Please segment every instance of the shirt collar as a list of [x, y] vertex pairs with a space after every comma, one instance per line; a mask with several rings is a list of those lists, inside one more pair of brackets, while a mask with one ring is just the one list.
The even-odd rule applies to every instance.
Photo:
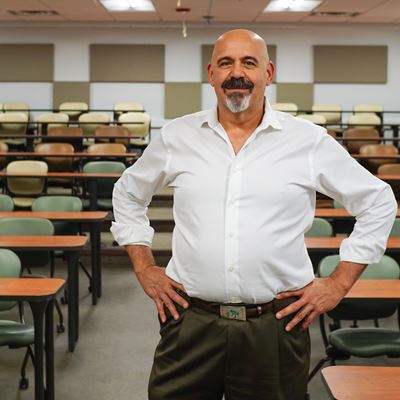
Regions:
[[[276, 111], [272, 109], [270, 104], [267, 98], [265, 96], [265, 106], [263, 119], [257, 129], [259, 131], [267, 128], [270, 126], [275, 129], [279, 130], [283, 129], [279, 121]], [[215, 129], [219, 125], [217, 109], [217, 104], [214, 107], [206, 112], [201, 119], [201, 125], [202, 127], [206, 122], [210, 128]]]

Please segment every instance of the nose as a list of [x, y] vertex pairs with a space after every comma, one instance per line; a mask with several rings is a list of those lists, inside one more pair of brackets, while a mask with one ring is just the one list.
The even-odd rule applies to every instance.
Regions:
[[233, 63], [232, 67], [231, 76], [235, 78], [237, 78], [244, 77], [243, 68], [242, 69], [242, 64], [239, 59], [237, 61]]

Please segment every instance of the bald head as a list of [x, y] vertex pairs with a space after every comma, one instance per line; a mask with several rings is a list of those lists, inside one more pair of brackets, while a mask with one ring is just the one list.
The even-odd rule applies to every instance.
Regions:
[[228, 31], [223, 34], [216, 40], [214, 48], [212, 55], [211, 62], [213, 64], [217, 61], [217, 57], [220, 55], [221, 49], [225, 48], [227, 44], [234, 46], [242, 46], [245, 44], [252, 44], [257, 50], [261, 61], [267, 64], [270, 62], [266, 43], [259, 35], [252, 31], [244, 29], [236, 29]]

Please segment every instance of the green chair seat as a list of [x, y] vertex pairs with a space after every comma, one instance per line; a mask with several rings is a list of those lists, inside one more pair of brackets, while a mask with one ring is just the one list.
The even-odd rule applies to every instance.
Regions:
[[113, 206], [112, 205], [112, 200], [110, 199], [98, 199], [97, 201], [97, 205], [99, 210], [111, 210]]
[[358, 357], [375, 357], [383, 355], [389, 355], [393, 357], [400, 357], [400, 332], [381, 328], [360, 328], [356, 329], [352, 328], [344, 328], [332, 332], [329, 337], [330, 343], [341, 352]]
[[30, 325], [26, 324], [22, 324], [18, 322], [6, 320], [0, 320], [0, 346], [5, 346], [5, 345], [13, 347], [21, 347], [30, 345], [34, 343], [34, 327]]

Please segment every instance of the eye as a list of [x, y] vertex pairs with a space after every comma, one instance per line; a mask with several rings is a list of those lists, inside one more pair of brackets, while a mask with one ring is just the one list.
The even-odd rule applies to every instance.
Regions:
[[226, 60], [222, 61], [220, 61], [219, 66], [221, 67], [225, 67], [230, 65], [231, 63], [230, 61]]
[[244, 63], [244, 65], [252, 67], [255, 67], [256, 65], [256, 63], [252, 60], [248, 59], [250, 60], [245, 60]]

